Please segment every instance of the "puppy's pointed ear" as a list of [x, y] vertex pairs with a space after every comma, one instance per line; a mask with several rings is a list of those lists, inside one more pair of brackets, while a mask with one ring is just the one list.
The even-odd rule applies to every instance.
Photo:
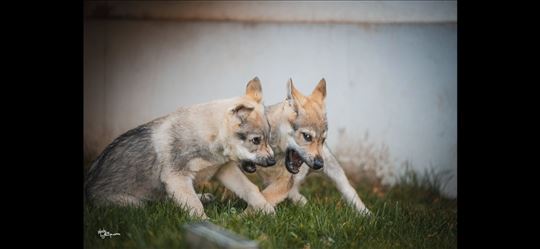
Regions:
[[294, 86], [292, 80], [293, 79], [289, 79], [287, 83], [287, 99], [294, 101], [292, 102], [299, 105], [303, 105], [305, 100], [305, 96], [300, 93]]
[[310, 97], [313, 100], [317, 101], [323, 104], [326, 96], [326, 82], [324, 78], [323, 77], [313, 91]]
[[260, 81], [258, 77], [256, 77], [249, 81], [246, 88], [246, 96], [250, 98], [256, 102], [259, 103], [261, 102], [263, 97], [262, 92], [262, 87]]
[[245, 122], [250, 114], [254, 109], [254, 108], [255, 107], [244, 104], [239, 104], [234, 107], [230, 109], [230, 113], [237, 118], [238, 118], [241, 124]]

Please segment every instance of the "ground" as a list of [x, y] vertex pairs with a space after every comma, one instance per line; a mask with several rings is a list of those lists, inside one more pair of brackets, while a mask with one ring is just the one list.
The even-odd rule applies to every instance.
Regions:
[[[278, 205], [275, 216], [259, 214], [244, 217], [241, 213], [247, 204], [216, 183], [197, 190], [212, 193], [218, 198], [205, 205], [205, 211], [212, 222], [250, 239], [257, 240], [261, 248], [457, 248], [457, 200], [447, 198], [441, 195], [438, 189], [441, 184], [435, 174], [426, 174], [421, 176], [408, 171], [393, 187], [374, 188], [370, 183], [356, 184], [359, 195], [374, 215], [369, 218], [360, 216], [342, 200], [339, 193], [331, 182], [325, 178], [317, 175], [309, 176], [300, 191], [308, 198], [308, 204], [302, 208], [287, 201]], [[186, 248], [181, 225], [198, 220], [188, 217], [186, 212], [172, 202], [166, 200], [147, 204], [144, 208], [126, 207], [100, 207], [84, 205], [84, 248]], [[102, 228], [111, 233], [119, 233], [121, 235], [103, 239], [96, 232]]]

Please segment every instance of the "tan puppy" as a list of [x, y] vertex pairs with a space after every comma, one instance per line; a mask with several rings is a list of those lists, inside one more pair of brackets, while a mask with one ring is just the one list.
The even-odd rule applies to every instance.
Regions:
[[[262, 168], [256, 171], [262, 177], [265, 187], [262, 193], [268, 202], [274, 206], [281, 202], [287, 197], [297, 203], [304, 204], [308, 201], [300, 194], [298, 188], [308, 174], [313, 171], [322, 169], [322, 172], [334, 182], [346, 201], [362, 214], [370, 213], [354, 189], [350, 184], [343, 170], [336, 159], [325, 144], [328, 129], [325, 108], [326, 82], [323, 78], [309, 96], [305, 96], [296, 89], [290, 79], [287, 85], [288, 89], [286, 101], [267, 107], [266, 114], [271, 126], [271, 135], [270, 144], [275, 154], [278, 166], [269, 168]], [[304, 162], [309, 168], [301, 166]]]

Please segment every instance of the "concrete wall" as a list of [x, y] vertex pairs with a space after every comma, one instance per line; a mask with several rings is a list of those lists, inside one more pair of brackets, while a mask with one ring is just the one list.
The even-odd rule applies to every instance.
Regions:
[[[418, 171], [430, 166], [440, 170], [448, 170], [455, 174], [457, 161], [457, 32], [455, 20], [455, 2], [445, 7], [434, 7], [436, 13], [451, 13], [448, 18], [422, 17], [409, 22], [398, 18], [407, 14], [395, 15], [397, 21], [392, 22], [389, 14], [374, 15], [373, 20], [387, 20], [378, 22], [356, 17], [343, 6], [337, 6], [329, 17], [308, 21], [296, 22], [285, 19], [289, 16], [307, 20], [324, 10], [308, 6], [294, 8], [300, 13], [303, 7], [308, 14], [284, 15], [283, 22], [262, 19], [258, 21], [212, 19], [212, 14], [207, 14], [209, 20], [185, 18], [187, 14], [170, 15], [166, 18], [160, 18], [159, 4], [149, 10], [143, 19], [135, 9], [118, 15], [122, 8], [87, 5], [84, 32], [84, 128], [85, 152], [88, 158], [92, 158], [117, 136], [133, 127], [175, 110], [179, 106], [241, 95], [249, 79], [258, 75], [263, 84], [265, 103], [272, 104], [285, 99], [285, 81], [291, 77], [301, 92], [309, 93], [322, 77], [326, 78], [328, 91], [327, 104], [329, 127], [328, 143], [334, 148], [338, 143], [338, 130], [345, 130], [348, 139], [355, 140], [368, 132], [373, 142], [387, 145], [396, 165], [409, 159]], [[456, 177], [446, 188], [447, 194], [456, 195]], [[341, 9], [344, 14], [343, 22], [328, 21]], [[377, 5], [382, 10], [400, 10], [394, 6], [383, 8]], [[251, 7], [254, 12], [262, 7]]]

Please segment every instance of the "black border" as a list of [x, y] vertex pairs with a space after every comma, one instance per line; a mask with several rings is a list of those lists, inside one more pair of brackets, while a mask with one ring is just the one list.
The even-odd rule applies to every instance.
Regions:
[[[10, 76], [5, 78], [4, 91], [4, 132], [9, 137], [3, 153], [6, 161], [3, 165], [5, 204], [10, 210], [6, 213], [13, 223], [5, 225], [15, 232], [11, 236], [24, 243], [59, 245], [83, 245], [83, 150], [83, 32], [84, 24], [83, 1], [68, 1], [63, 3], [45, 2], [30, 3], [22, 2], [20, 6], [4, 6], [11, 15], [6, 16], [9, 34], [4, 37], [10, 44], [5, 47], [10, 56], [6, 67]], [[458, 1], [458, 8], [458, 247], [483, 247], [500, 243], [496, 234], [485, 236], [485, 228], [509, 230], [501, 221], [510, 214], [501, 203], [513, 204], [505, 199], [508, 195], [497, 187], [500, 177], [492, 174], [502, 169], [508, 161], [502, 162], [497, 157], [489, 158], [483, 157], [504, 152], [493, 148], [502, 144], [497, 140], [502, 132], [480, 121], [500, 107], [487, 104], [485, 98], [492, 94], [497, 75], [488, 77], [487, 72], [502, 69], [491, 65], [506, 59], [494, 56], [495, 50], [491, 39], [504, 37], [485, 37], [489, 31], [494, 31], [497, 18], [481, 16], [487, 12], [502, 13], [482, 7], [474, 8], [470, 1]]]

